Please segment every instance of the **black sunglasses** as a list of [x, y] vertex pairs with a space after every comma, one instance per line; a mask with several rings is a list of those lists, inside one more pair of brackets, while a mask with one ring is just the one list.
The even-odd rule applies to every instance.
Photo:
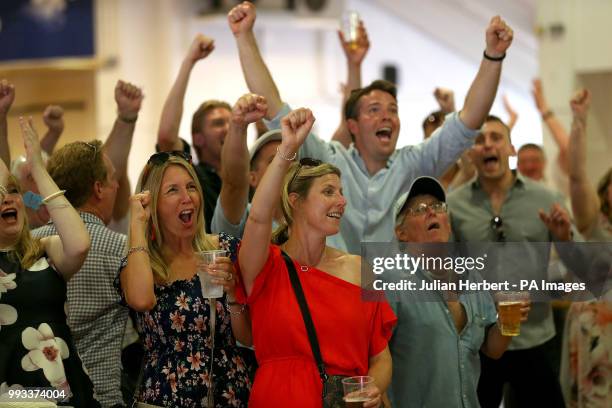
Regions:
[[168, 161], [169, 157], [179, 157], [184, 159], [190, 164], [192, 164], [192, 158], [190, 154], [183, 151], [165, 151], [163, 152], [159, 152], [152, 155], [148, 160], [147, 164], [160, 165]]
[[300, 159], [296, 170], [293, 176], [287, 186], [288, 187], [294, 182], [302, 168], [303, 167], [316, 167], [324, 163], [320, 160], [307, 157], [303, 157], [305, 158]]
[[503, 221], [501, 217], [499, 216], [495, 216], [491, 219], [490, 224], [490, 226], [496, 235], [496, 241], [499, 242], [505, 242], [506, 239], [503, 227]]

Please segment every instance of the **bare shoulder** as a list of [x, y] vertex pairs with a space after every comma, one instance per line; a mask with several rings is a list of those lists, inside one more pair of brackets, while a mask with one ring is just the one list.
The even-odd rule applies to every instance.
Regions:
[[359, 256], [347, 253], [334, 248], [328, 247], [328, 252], [330, 260], [334, 263], [334, 267], [329, 269], [334, 270], [333, 275], [357, 285], [360, 285], [361, 281], [361, 257]]

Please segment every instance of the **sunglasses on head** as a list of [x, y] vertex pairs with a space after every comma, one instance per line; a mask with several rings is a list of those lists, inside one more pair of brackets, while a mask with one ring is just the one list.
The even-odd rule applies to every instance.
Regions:
[[163, 164], [168, 161], [170, 157], [179, 157], [185, 160], [190, 164], [192, 164], [192, 158], [190, 154], [183, 151], [165, 151], [163, 152], [159, 152], [152, 155], [148, 160], [147, 164], [159, 165]]
[[300, 159], [296, 170], [293, 176], [287, 186], [289, 186], [294, 182], [302, 168], [303, 167], [316, 167], [324, 163], [320, 160], [307, 157], [303, 157], [305, 158]]
[[491, 219], [490, 224], [490, 226], [493, 231], [496, 235], [496, 241], [499, 242], [505, 242], [506, 239], [505, 234], [503, 228], [503, 221], [501, 217], [499, 216], [495, 216]]

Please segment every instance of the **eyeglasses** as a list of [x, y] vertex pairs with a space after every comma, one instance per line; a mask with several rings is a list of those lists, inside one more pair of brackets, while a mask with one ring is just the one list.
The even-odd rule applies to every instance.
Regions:
[[436, 203], [429, 204], [425, 203], [421, 203], [414, 208], [408, 208], [406, 211], [406, 215], [415, 216], [420, 216], [426, 214], [430, 209], [437, 213], [443, 213], [447, 212], [447, 204], [444, 202], [434, 202]]
[[303, 157], [305, 158], [300, 159], [296, 170], [293, 176], [287, 186], [288, 187], [294, 182], [302, 168], [303, 167], [315, 167], [319, 166], [324, 163], [320, 160], [307, 157]]
[[505, 242], [506, 239], [503, 227], [503, 221], [501, 217], [499, 216], [495, 216], [491, 219], [490, 224], [490, 226], [493, 231], [496, 235], [496, 241], [499, 242]]
[[190, 154], [183, 151], [166, 151], [162, 152], [159, 152], [152, 155], [148, 160], [147, 164], [159, 165], [163, 164], [168, 161], [169, 157], [179, 157], [185, 160], [190, 164], [192, 164], [192, 158]]

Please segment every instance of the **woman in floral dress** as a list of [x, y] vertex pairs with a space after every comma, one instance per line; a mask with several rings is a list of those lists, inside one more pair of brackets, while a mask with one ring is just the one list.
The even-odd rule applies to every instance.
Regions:
[[0, 161], [0, 327], [0, 402], [18, 402], [15, 392], [24, 388], [49, 391], [41, 397], [68, 405], [82, 407], [100, 407], [99, 403], [93, 398], [93, 387], [74, 346], [64, 310], [66, 298], [66, 283], [80, 268], [88, 252], [90, 240], [87, 231], [78, 214], [66, 199], [48, 174], [42, 161], [38, 139], [30, 121], [20, 120], [27, 158], [32, 170], [32, 174], [59, 234], [41, 239], [33, 239], [30, 234], [24, 205], [17, 180], [11, 176], [4, 162]]
[[[565, 330], [561, 369], [561, 383], [567, 407], [573, 408], [608, 408], [612, 405], [612, 289], [608, 278], [608, 286], [602, 288], [602, 297], [597, 301], [573, 303], [568, 312]], [[573, 113], [573, 119], [569, 149], [570, 190], [573, 213], [576, 225], [585, 238], [593, 242], [612, 242], [612, 167], [602, 177], [596, 190], [589, 180], [586, 169], [586, 121], [590, 103], [590, 93], [586, 90], [580, 90], [573, 98], [570, 103]]]
[[[119, 275], [119, 283], [125, 300], [130, 307], [137, 311], [137, 328], [143, 339], [145, 347], [143, 379], [137, 396], [138, 401], [156, 406], [173, 407], [246, 407], [250, 388], [248, 372], [235, 339], [248, 346], [251, 342], [250, 324], [246, 307], [237, 303], [234, 294], [236, 276], [231, 262], [235, 257], [237, 240], [226, 235], [212, 236], [204, 234], [202, 191], [189, 158], [181, 153], [162, 152], [151, 156], [141, 175], [137, 189], [140, 193], [133, 196], [130, 205], [131, 213], [127, 255]], [[224, 286], [224, 297], [217, 299], [206, 299], [202, 297], [201, 283], [196, 271], [198, 267], [197, 250], [226, 249], [230, 256], [218, 259], [213, 268], [207, 270], [215, 282]]]

